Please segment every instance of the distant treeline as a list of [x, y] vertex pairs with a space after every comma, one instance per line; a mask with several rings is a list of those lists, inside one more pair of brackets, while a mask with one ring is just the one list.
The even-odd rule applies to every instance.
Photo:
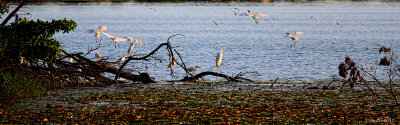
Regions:
[[[400, 0], [29, 0], [27, 1], [36, 2], [128, 2], [132, 1], [143, 2], [197, 2], [195, 1], [203, 2], [201, 1], [208, 2], [206, 1], [211, 2], [261, 2], [265, 3], [276, 2], [306, 2], [325, 1], [373, 1], [377, 2], [382, 1], [380, 2], [391, 1], [400, 1]], [[10, 0], [12, 1], [14, 0]], [[19, 0], [15, 0], [17, 1]]]

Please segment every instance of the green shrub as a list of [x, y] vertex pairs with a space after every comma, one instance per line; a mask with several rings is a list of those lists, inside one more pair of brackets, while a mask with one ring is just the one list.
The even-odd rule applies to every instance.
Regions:
[[20, 56], [24, 56], [26, 60], [41, 60], [47, 62], [52, 62], [56, 60], [59, 55], [61, 51], [61, 47], [60, 43], [56, 39], [52, 38], [56, 32], [64, 31], [62, 33], [67, 33], [74, 30], [77, 25], [73, 20], [61, 19], [63, 20], [42, 21], [38, 19], [35, 21], [24, 18], [19, 22], [15, 22], [0, 28], [0, 39], [1, 39], [3, 52], [1, 56], [7, 60], [18, 62]]

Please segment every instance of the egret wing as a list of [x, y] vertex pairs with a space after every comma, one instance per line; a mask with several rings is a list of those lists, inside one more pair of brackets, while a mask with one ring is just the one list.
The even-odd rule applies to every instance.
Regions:
[[103, 32], [102, 31], [103, 34], [110, 38], [115, 38], [115, 36], [113, 36], [107, 33]]
[[290, 34], [288, 35], [287, 36], [292, 38], [297, 36], [295, 35]]
[[255, 14], [258, 16], [264, 17], [265, 16], [269, 16], [269, 15], [261, 13]]
[[135, 43], [140, 45], [141, 47], [143, 44], [143, 42], [141, 40], [137, 39], [135, 39]]
[[107, 27], [105, 26], [100, 26], [98, 29], [98, 31], [102, 32], [100, 31], [106, 31], [107, 29]]
[[130, 41], [128, 39], [124, 38], [119, 38], [118, 41], [121, 42], [126, 41]]
[[250, 14], [248, 13], [243, 13], [239, 14], [239, 16], [250, 16]]
[[127, 39], [127, 41], [133, 42], [134, 38], [133, 40], [133, 37], [129, 36], [126, 36], [122, 38]]
[[295, 34], [293, 34], [298, 36], [303, 34], [303, 32], [295, 32]]

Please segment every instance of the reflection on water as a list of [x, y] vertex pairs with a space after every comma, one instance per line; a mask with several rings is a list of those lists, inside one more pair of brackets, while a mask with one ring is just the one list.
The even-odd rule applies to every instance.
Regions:
[[[215, 57], [221, 48], [225, 51], [221, 69], [224, 74], [235, 75], [243, 71], [257, 71], [262, 76], [251, 76], [250, 78], [260, 80], [267, 80], [277, 78], [307, 80], [326, 79], [338, 74], [338, 66], [347, 55], [354, 59], [356, 63], [363, 64], [364, 67], [374, 67], [385, 54], [379, 54], [374, 48], [384, 45], [392, 48], [396, 55], [400, 55], [399, 50], [400, 18], [399, 3], [359, 2], [342, 2], [282, 3], [265, 4], [261, 3], [140, 3], [132, 2], [112, 3], [101, 2], [97, 3], [90, 3], [68, 4], [50, 3], [25, 6], [23, 10], [32, 13], [28, 18], [37, 18], [49, 20], [53, 18], [59, 19], [64, 17], [75, 20], [78, 24], [76, 31], [68, 34], [59, 34], [55, 36], [62, 44], [67, 51], [78, 52], [86, 52], [88, 47], [96, 47], [94, 34], [86, 33], [88, 29], [104, 25], [109, 26], [106, 32], [118, 36], [132, 36], [143, 41], [144, 46], [135, 46], [134, 53], [138, 55], [147, 54], [161, 43], [166, 41], [169, 36], [176, 34], [184, 34], [185, 37], [178, 36], [171, 39], [171, 43], [181, 54], [187, 66], [200, 66], [197, 72], [216, 71], [215, 64]], [[158, 80], [170, 80], [167, 58], [167, 50], [162, 49], [155, 55], [164, 61], [133, 62], [128, 68], [133, 68], [142, 72], [147, 72]], [[126, 53], [129, 43], [121, 42], [119, 48], [115, 48], [111, 40], [102, 35], [102, 47], [88, 56], [94, 60], [94, 53], [99, 52], [103, 56], [109, 56], [111, 61], [116, 61]], [[251, 10], [256, 13], [264, 13], [270, 15], [267, 17], [260, 17], [258, 26], [250, 16], [234, 16], [234, 8], [239, 8], [243, 11]], [[292, 41], [284, 37], [287, 32], [293, 33], [297, 31], [305, 32], [297, 41], [296, 47], [290, 48]], [[176, 68], [177, 73], [181, 79], [184, 74], [181, 69]], [[384, 73], [383, 68], [378, 66], [378, 74]], [[218, 23], [216, 26], [211, 19]]]

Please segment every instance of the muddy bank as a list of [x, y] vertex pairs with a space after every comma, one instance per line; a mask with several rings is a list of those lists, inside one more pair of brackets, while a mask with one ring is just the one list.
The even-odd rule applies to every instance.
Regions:
[[331, 91], [322, 88], [330, 82], [326, 81], [317, 81], [313, 82], [301, 81], [278, 81], [271, 88], [271, 82], [234, 83], [230, 82], [206, 83], [169, 83], [143, 84], [126, 84], [117, 86], [101, 87], [91, 87], [61, 90], [51, 92], [51, 95], [45, 97], [18, 101], [15, 105], [0, 110], [1, 123], [76, 123], [80, 124], [91, 123], [97, 124], [116, 123], [130, 124], [135, 123], [245, 123], [322, 123], [360, 123], [383, 122], [387, 123], [398, 124], [400, 116], [399, 111], [400, 107], [395, 105], [391, 96], [384, 91], [377, 91], [379, 103], [374, 103], [373, 99], [365, 89], [361, 86], [356, 86], [353, 90], [346, 86], [341, 89], [342, 84], [335, 82], [330, 85]]

